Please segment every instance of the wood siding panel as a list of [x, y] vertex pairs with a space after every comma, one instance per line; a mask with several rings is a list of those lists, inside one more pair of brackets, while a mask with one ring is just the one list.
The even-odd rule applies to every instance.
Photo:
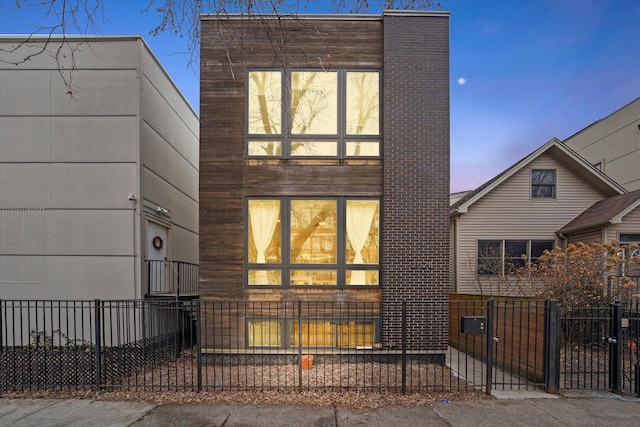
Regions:
[[[488, 239], [557, 240], [555, 232], [597, 201], [601, 200], [605, 197], [583, 181], [571, 171], [549, 155], [543, 154], [471, 206], [467, 212], [459, 217], [457, 265], [457, 291], [463, 293], [479, 293], [480, 289], [475, 276], [477, 243], [478, 239]], [[536, 200], [530, 198], [530, 174], [532, 169], [557, 169], [557, 197], [553, 199]]]
[[[256, 196], [361, 196], [382, 197], [382, 161], [364, 162], [350, 161], [244, 160], [245, 73], [247, 69], [293, 68], [328, 69], [382, 69], [382, 21], [314, 20], [206, 20], [202, 21], [201, 61], [200, 231], [200, 289], [202, 297], [208, 299], [285, 299], [326, 300], [337, 293], [335, 289], [248, 289], [243, 285], [244, 263], [245, 198]], [[348, 290], [340, 294], [348, 300], [380, 301], [379, 290], [353, 292]], [[282, 45], [273, 45], [267, 34], [277, 34]]]

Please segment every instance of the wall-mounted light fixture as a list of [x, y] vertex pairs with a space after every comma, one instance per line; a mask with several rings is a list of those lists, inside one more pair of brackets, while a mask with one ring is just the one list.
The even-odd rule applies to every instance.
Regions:
[[156, 212], [160, 213], [161, 214], [166, 215], [170, 212], [166, 208], [159, 206], [156, 207]]
[[137, 196], [135, 194], [131, 193], [128, 194], [128, 198], [130, 201], [134, 201], [137, 200]]

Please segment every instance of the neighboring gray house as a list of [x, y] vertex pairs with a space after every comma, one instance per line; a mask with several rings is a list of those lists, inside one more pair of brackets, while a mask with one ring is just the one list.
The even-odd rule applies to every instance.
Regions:
[[[55, 36], [43, 52], [18, 65], [11, 64], [45, 47], [43, 38], [33, 40], [14, 53], [6, 52], [26, 37], [22, 36], [0, 36], [0, 214], [0, 295], [5, 299], [124, 299], [174, 291], [166, 282], [176, 264], [160, 264], [148, 275], [149, 260], [171, 260], [198, 264], [198, 215], [199, 119], [140, 36], [68, 38], [64, 44]], [[72, 49], [77, 70], [73, 75], [73, 83], [78, 89], [72, 97], [68, 93], [51, 53], [59, 47], [69, 59]]]
[[624, 187], [629, 191], [640, 189], [640, 98], [638, 98], [604, 118], [581, 130], [564, 141], [565, 144]]
[[[556, 233], [595, 203], [626, 192], [624, 188], [595, 168], [557, 139], [553, 139], [491, 180], [465, 195], [452, 204], [450, 211], [451, 237], [450, 274], [454, 292], [463, 293], [501, 293], [499, 275], [508, 275], [513, 271], [540, 256], [545, 249], [566, 245], [565, 235]], [[521, 258], [526, 255], [527, 261]]]

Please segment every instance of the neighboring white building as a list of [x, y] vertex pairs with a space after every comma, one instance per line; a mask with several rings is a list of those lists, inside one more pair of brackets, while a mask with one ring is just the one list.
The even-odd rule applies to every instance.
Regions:
[[624, 187], [628, 191], [640, 189], [640, 98], [638, 98], [604, 118], [599, 120], [563, 141], [566, 145]]
[[[198, 215], [199, 119], [140, 36], [70, 38], [63, 44], [55, 37], [45, 51], [18, 65], [11, 64], [44, 47], [44, 39], [36, 39], [14, 53], [6, 52], [25, 38], [17, 36], [0, 36], [0, 194], [0, 294], [2, 299], [109, 299], [140, 298], [157, 291], [173, 291], [160, 285], [155, 289], [149, 289], [147, 260], [165, 259], [198, 264]], [[77, 91], [70, 97], [51, 53], [60, 47], [68, 59], [72, 48], [76, 70], [72, 76]], [[152, 273], [153, 280], [164, 279], [165, 270]]]

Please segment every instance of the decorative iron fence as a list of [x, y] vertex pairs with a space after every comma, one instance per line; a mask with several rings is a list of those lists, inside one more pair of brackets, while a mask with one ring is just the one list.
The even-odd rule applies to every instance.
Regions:
[[[449, 368], [446, 362], [460, 355], [448, 347], [436, 348], [429, 342], [411, 343], [407, 337], [407, 305], [399, 305], [387, 320], [402, 326], [404, 340], [390, 345], [386, 342], [384, 327], [380, 319], [381, 304], [309, 302], [241, 302], [191, 301], [2, 301], [0, 305], [0, 390], [47, 389], [57, 390], [68, 389], [223, 390], [261, 389], [302, 390], [315, 389], [345, 390], [378, 390], [404, 392], [432, 390], [478, 390], [482, 385]], [[434, 333], [440, 323], [433, 314], [449, 311], [448, 301], [436, 301], [408, 308], [424, 313], [424, 324], [410, 326]]]
[[[405, 303], [383, 313], [379, 303], [190, 301], [170, 300], [80, 301], [0, 301], [0, 392], [12, 390], [72, 390], [76, 389], [209, 391], [232, 390], [307, 390], [311, 389], [412, 392], [464, 391], [543, 388], [551, 392], [561, 388], [600, 388], [640, 394], [638, 347], [640, 306], [631, 304], [561, 310], [555, 302], [511, 299], [479, 299], [471, 300], [432, 301], [416, 305]], [[422, 340], [435, 334], [448, 334], [448, 340]], [[449, 317], [448, 329], [442, 330], [441, 313]], [[406, 313], [423, 313], [419, 322]]]

